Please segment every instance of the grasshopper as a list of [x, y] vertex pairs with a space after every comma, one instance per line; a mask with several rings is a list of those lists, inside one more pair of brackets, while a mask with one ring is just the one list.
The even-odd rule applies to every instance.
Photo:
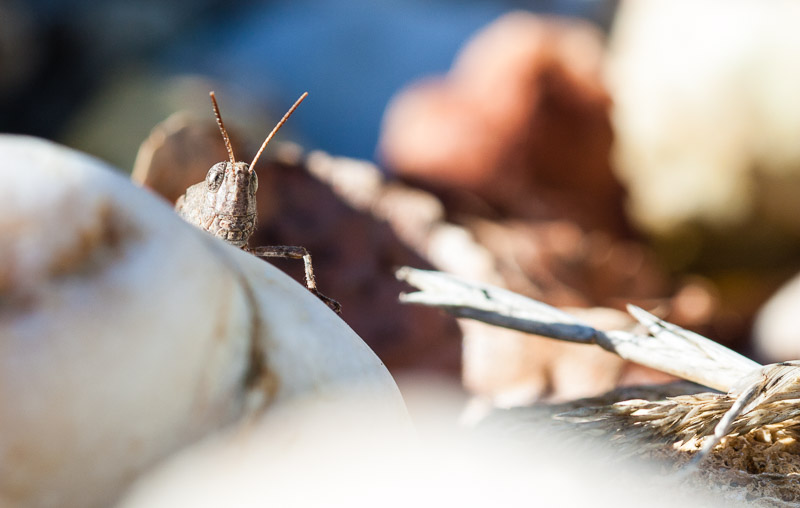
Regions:
[[192, 224], [231, 244], [259, 257], [274, 257], [302, 259], [304, 263], [306, 287], [338, 314], [341, 309], [340, 303], [320, 293], [317, 287], [310, 253], [303, 246], [271, 246], [250, 248], [248, 244], [250, 237], [255, 230], [257, 213], [256, 192], [258, 185], [258, 178], [254, 168], [256, 163], [270, 141], [308, 94], [304, 93], [294, 104], [268, 135], [250, 164], [243, 162], [236, 162], [229, 136], [224, 126], [213, 90], [210, 94], [214, 113], [230, 160], [214, 164], [208, 171], [205, 180], [189, 187], [186, 191], [176, 202], [175, 208], [179, 215]]

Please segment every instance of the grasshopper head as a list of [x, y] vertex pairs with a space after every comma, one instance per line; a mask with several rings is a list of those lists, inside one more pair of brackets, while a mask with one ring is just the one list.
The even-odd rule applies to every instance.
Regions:
[[209, 232], [239, 247], [245, 246], [255, 227], [256, 213], [256, 192], [258, 185], [258, 179], [256, 174], [247, 163], [239, 162], [220, 162], [211, 167], [207, 174], [205, 181], [206, 186], [203, 206], [202, 219]]

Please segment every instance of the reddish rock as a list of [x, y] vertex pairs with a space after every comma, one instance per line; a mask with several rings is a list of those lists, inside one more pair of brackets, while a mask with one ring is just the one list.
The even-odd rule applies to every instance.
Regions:
[[540, 17], [519, 12], [506, 15], [475, 36], [463, 49], [447, 76], [417, 83], [395, 97], [385, 114], [379, 150], [386, 164], [401, 177], [434, 189], [438, 194], [467, 193], [504, 216], [574, 220], [588, 229], [599, 228], [625, 234], [628, 230], [623, 211], [624, 191], [612, 173], [609, 161], [613, 136], [609, 115], [610, 100], [601, 80], [604, 49], [599, 31], [583, 22]]

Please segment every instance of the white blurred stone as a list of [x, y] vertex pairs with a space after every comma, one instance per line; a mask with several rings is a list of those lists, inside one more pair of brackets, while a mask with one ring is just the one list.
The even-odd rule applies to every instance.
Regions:
[[312, 394], [334, 405], [346, 387], [355, 386], [365, 426], [371, 426], [370, 414], [390, 415], [403, 424], [407, 414], [398, 390], [388, 371], [358, 336], [310, 292], [274, 267], [185, 223], [164, 203], [97, 160], [46, 141], [20, 136], [0, 136], [0, 291], [0, 505], [14, 507], [108, 507], [137, 476], [178, 449], [251, 413]]
[[753, 344], [758, 356], [766, 362], [777, 362], [796, 359], [800, 358], [800, 274], [789, 281], [774, 294], [759, 311], [754, 322], [753, 333]]
[[[438, 407], [453, 404], [441, 387], [428, 380], [424, 390], [433, 403], [419, 428], [418, 447], [392, 437], [396, 434], [378, 423], [368, 432], [352, 431], [347, 404], [318, 412], [298, 398], [288, 412], [272, 411], [259, 428], [243, 437], [235, 436], [193, 447], [140, 483], [118, 508], [153, 508], [234, 506], [238, 508], [278, 507], [372, 507], [405, 508], [413, 506], [452, 506], [461, 508], [550, 506], [607, 508], [740, 506], [741, 491], [723, 492], [692, 488], [684, 477], [667, 474], [656, 464], [641, 460], [634, 463], [615, 459], [611, 468], [609, 458], [587, 440], [580, 440], [580, 431], [557, 432], [549, 422], [552, 409], [532, 408], [530, 413], [519, 413], [478, 432], [468, 432], [435, 414]], [[298, 427], [309, 437], [302, 447], [291, 438]], [[333, 416], [334, 424], [322, 424], [322, 420]]]
[[693, 221], [720, 229], [735, 226], [755, 218], [799, 233], [800, 225], [800, 107], [796, 92], [800, 87], [800, 32], [800, 3], [788, 0], [765, 2], [754, 0], [696, 0], [688, 3], [671, 0], [629, 0], [622, 4], [614, 27], [611, 42], [610, 86], [614, 100], [614, 122], [617, 135], [616, 160], [621, 175], [631, 190], [631, 211], [638, 223], [653, 232], [664, 233]]

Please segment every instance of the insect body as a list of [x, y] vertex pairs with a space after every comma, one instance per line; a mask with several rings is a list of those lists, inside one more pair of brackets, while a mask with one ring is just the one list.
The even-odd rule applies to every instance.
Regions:
[[306, 286], [336, 312], [340, 312], [340, 305], [335, 301], [321, 294], [317, 289], [310, 255], [304, 247], [296, 246], [277, 246], [249, 248], [248, 241], [256, 227], [256, 192], [258, 185], [258, 179], [253, 167], [271, 139], [306, 96], [306, 92], [300, 97], [266, 138], [251, 164], [236, 162], [228, 135], [221, 118], [214, 92], [210, 92], [213, 108], [229, 157], [229, 161], [220, 162], [211, 167], [206, 176], [205, 180], [189, 187], [176, 203], [176, 210], [184, 219], [235, 246], [246, 250], [260, 257], [283, 257], [304, 259]]

